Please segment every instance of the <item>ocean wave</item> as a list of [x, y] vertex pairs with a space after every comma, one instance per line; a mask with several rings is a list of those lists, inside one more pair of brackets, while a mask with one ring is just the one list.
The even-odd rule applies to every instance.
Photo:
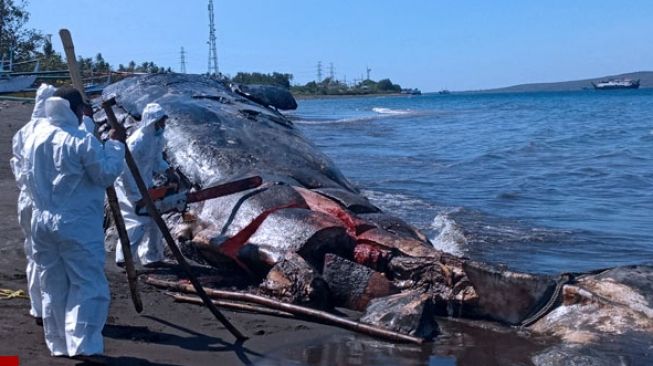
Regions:
[[363, 189], [361, 193], [371, 201], [375, 205], [385, 211], [398, 215], [403, 218], [406, 219], [408, 215], [413, 212], [419, 212], [419, 210], [433, 210], [435, 207], [426, 201], [403, 194], [399, 193], [392, 193]]
[[449, 216], [449, 212], [440, 212], [433, 220], [430, 227], [437, 232], [437, 235], [431, 239], [434, 248], [454, 255], [461, 256], [463, 255], [463, 248], [468, 242], [464, 232], [457, 222]]
[[[431, 237], [431, 242], [436, 249], [455, 255], [459, 256], [463, 255], [464, 249], [464, 245], [468, 242], [462, 227], [449, 215], [461, 211], [461, 208], [443, 208], [432, 204], [423, 200], [399, 193], [393, 193], [370, 190], [363, 190], [362, 193], [374, 204], [383, 210], [401, 218], [423, 230]], [[431, 222], [425, 221], [432, 216], [422, 213], [434, 213], [440, 211]]]
[[400, 118], [426, 114], [434, 112], [421, 111], [405, 109], [405, 110], [380, 107], [375, 107], [370, 110], [364, 111], [358, 111], [359, 115], [342, 116], [334, 118], [332, 116], [318, 115], [312, 115], [290, 114], [286, 115], [293, 123], [300, 124], [320, 125], [323, 124], [350, 123], [367, 122], [387, 118]]
[[417, 113], [415, 111], [406, 109], [406, 110], [397, 109], [393, 109], [382, 107], [373, 107], [372, 111], [379, 114], [396, 115], [408, 115]]
[[349, 117], [337, 119], [321, 119], [323, 118], [315, 119], [307, 119], [301, 118], [293, 120], [293, 123], [298, 124], [316, 125], [329, 124], [336, 124], [349, 123], [364, 122], [368, 121], [377, 120], [383, 116], [376, 115], [369, 115], [367, 116], [363, 116]]

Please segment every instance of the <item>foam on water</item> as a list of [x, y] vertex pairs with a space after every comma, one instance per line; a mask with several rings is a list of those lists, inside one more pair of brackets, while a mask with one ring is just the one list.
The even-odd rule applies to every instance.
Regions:
[[438, 232], [437, 236], [433, 237], [431, 241], [434, 247], [439, 250], [458, 256], [462, 256], [464, 251], [463, 246], [467, 244], [468, 241], [461, 227], [457, 223], [456, 221], [450, 218], [448, 212], [440, 212], [433, 220], [430, 227]]
[[[412, 224], [432, 237], [431, 242], [436, 249], [455, 255], [462, 255], [464, 251], [464, 247], [467, 243], [467, 239], [462, 228], [449, 214], [460, 211], [456, 208], [441, 208], [425, 201], [404, 194], [383, 192], [370, 190], [364, 190], [363, 193], [371, 202], [379, 207], [385, 212], [391, 213], [403, 219]], [[423, 220], [429, 217], [433, 217], [431, 213], [437, 213], [434, 218], [430, 223]], [[415, 212], [422, 213], [421, 217], [415, 217]]]
[[293, 120], [293, 123], [300, 124], [312, 125], [333, 124], [344, 124], [349, 123], [364, 122], [376, 120], [380, 117], [376, 115], [372, 115], [370, 116], [363, 116], [351, 117], [336, 119], [326, 119], [328, 118], [320, 119], [301, 119]]
[[394, 109], [382, 107], [373, 107], [372, 110], [373, 111], [379, 114], [396, 115], [405, 115], [414, 114], [415, 112], [411, 110], [404, 110]]
[[317, 115], [305, 114], [301, 116], [293, 114], [289, 114], [288, 116], [294, 123], [312, 125], [335, 124], [367, 122], [375, 121], [380, 119], [404, 117], [427, 114], [427, 112], [407, 109], [394, 109], [383, 107], [374, 107], [370, 110], [361, 110], [351, 111], [346, 115], [340, 115], [339, 118], [335, 118], [329, 115]]

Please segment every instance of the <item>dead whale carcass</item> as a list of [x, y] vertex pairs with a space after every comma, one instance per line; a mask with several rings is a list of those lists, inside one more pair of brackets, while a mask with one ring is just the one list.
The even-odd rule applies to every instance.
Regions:
[[[432, 299], [438, 308], [448, 308], [455, 304], [473, 304], [476, 298], [471, 284], [467, 279], [462, 268], [462, 260], [433, 249], [425, 235], [399, 219], [383, 213], [360, 194], [327, 157], [318, 151], [284, 116], [269, 108], [245, 99], [217, 80], [197, 75], [159, 74], [126, 79], [106, 88], [103, 94], [117, 96], [116, 114], [130, 124], [140, 117], [140, 111], [149, 101], [161, 104], [170, 117], [165, 132], [167, 140], [166, 153], [168, 161], [180, 170], [195, 187], [206, 187], [248, 175], [261, 175], [268, 184], [264, 187], [204, 202], [191, 207], [199, 219], [184, 234], [203, 253], [208, 262], [218, 263], [228, 257], [253, 275], [266, 276], [274, 266], [294, 260], [304, 260], [319, 273], [330, 274], [326, 279], [332, 292], [339, 293], [336, 303], [350, 304], [361, 311], [371, 299], [409, 289], [436, 288]], [[367, 282], [342, 281], [336, 274], [356, 270]], [[328, 252], [342, 259], [324, 260]]]
[[[143, 107], [150, 102], [159, 102], [169, 114], [166, 152], [169, 162], [180, 169], [193, 186], [205, 187], [251, 174], [261, 175], [269, 183], [264, 187], [196, 204], [192, 208], [199, 220], [190, 224], [174, 223], [176, 231], [199, 249], [208, 262], [218, 265], [225, 260], [233, 261], [262, 281], [260, 290], [288, 301], [325, 306], [325, 301], [366, 311], [365, 320], [415, 334], [433, 333], [434, 327], [424, 326], [423, 320], [433, 314], [490, 319], [516, 326], [534, 324], [532, 330], [560, 335], [569, 323], [564, 317], [550, 318], [549, 311], [561, 308], [558, 300], [575, 286], [585, 290], [586, 283], [564, 277], [557, 278], [512, 272], [443, 253], [434, 249], [423, 234], [401, 220], [384, 213], [365, 199], [325, 155], [321, 154], [283, 115], [234, 93], [220, 82], [204, 76], [166, 74], [130, 78], [105, 88], [105, 94], [116, 94], [119, 106], [115, 111], [129, 123], [138, 118]], [[651, 322], [650, 313], [645, 316], [643, 329], [648, 330]]]

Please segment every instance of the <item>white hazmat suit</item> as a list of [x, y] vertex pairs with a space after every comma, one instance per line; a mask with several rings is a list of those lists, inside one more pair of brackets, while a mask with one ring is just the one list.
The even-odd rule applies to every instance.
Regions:
[[79, 121], [71, 109], [67, 100], [57, 97], [46, 99], [46, 114], [48, 118], [36, 127], [33, 144], [28, 152], [29, 160], [27, 183], [33, 199], [32, 235], [34, 244], [34, 259], [40, 272], [45, 340], [52, 355], [89, 355], [103, 352], [102, 330], [106, 321], [110, 298], [108, 285], [104, 272], [103, 220], [105, 188], [111, 185], [122, 171], [124, 162], [124, 145], [117, 141], [109, 140], [104, 145], [94, 137], [79, 129]]
[[[149, 216], [135, 215], [135, 202], [141, 199], [141, 195], [129, 170], [126, 166], [123, 173], [116, 182], [116, 190], [127, 232], [130, 239], [132, 257], [143, 265], [159, 262], [164, 259], [164, 247], [160, 230]], [[168, 163], [163, 159], [163, 150], [165, 142], [163, 135], [163, 129], [157, 130], [155, 126], [156, 122], [167, 115], [157, 103], [150, 103], [143, 109], [141, 126], [127, 139], [126, 143], [132, 154], [141, 175], [148, 189], [153, 187], [153, 175], [165, 172], [169, 167]], [[119, 241], [116, 248], [116, 264], [122, 264], [124, 260], [121, 244]]]
[[94, 135], [95, 133], [95, 123], [94, 123], [92, 118], [88, 116], [84, 115], [82, 118], [82, 121], [80, 125], [79, 124], [79, 129], [89, 134]]
[[25, 124], [14, 136], [12, 140], [12, 157], [10, 161], [11, 167], [19, 189], [19, 193], [17, 206], [18, 212], [18, 220], [25, 237], [24, 246], [27, 261], [26, 272], [30, 302], [30, 315], [38, 318], [42, 317], [42, 312], [40, 288], [40, 283], [36, 265], [33, 260], [33, 255], [31, 234], [32, 200], [31, 195], [27, 188], [26, 181], [26, 169], [28, 164], [26, 162], [25, 149], [31, 146], [33, 139], [33, 132], [36, 125], [40, 123], [45, 116], [45, 100], [54, 94], [56, 90], [54, 87], [46, 84], [41, 84], [36, 93], [34, 109], [30, 121]]

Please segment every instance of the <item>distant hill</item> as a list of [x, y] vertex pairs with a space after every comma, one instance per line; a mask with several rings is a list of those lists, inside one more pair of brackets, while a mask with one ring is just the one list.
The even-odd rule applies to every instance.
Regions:
[[541, 83], [523, 84], [500, 88], [482, 90], [474, 91], [477, 92], [507, 93], [512, 92], [544, 92], [567, 91], [575, 91], [582, 90], [586, 88], [592, 89], [593, 87], [591, 83], [610, 79], [640, 79], [640, 88], [653, 88], [653, 71], [643, 71], [637, 72], [607, 76], [596, 78], [572, 81], [545, 83]]

